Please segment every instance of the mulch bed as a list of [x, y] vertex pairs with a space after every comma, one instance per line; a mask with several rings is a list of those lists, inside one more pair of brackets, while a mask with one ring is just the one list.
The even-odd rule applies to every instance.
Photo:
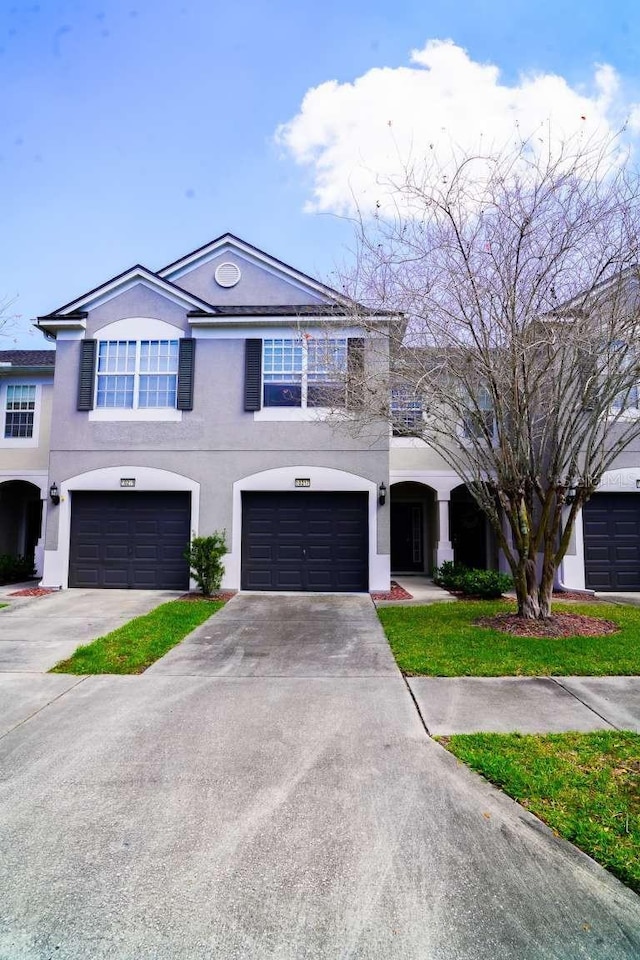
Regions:
[[410, 600], [414, 597], [395, 581], [391, 581], [391, 587], [390, 591], [384, 592], [375, 592], [371, 593], [371, 596], [374, 601], [381, 600]]
[[58, 588], [29, 588], [17, 591], [7, 594], [11, 597], [38, 597], [59, 592]]
[[602, 602], [600, 598], [588, 593], [580, 591], [568, 591], [553, 591], [552, 598], [554, 601], [559, 600], [565, 600], [573, 602], [580, 601], [590, 603], [598, 603]]
[[491, 628], [511, 635], [527, 637], [557, 637], [588, 636], [601, 636], [619, 632], [619, 626], [611, 621], [577, 614], [555, 613], [547, 620], [527, 620], [510, 613], [480, 618], [473, 622], [478, 625]]
[[221, 601], [226, 602], [236, 595], [236, 591], [224, 591], [206, 596], [201, 593], [191, 592], [185, 594], [178, 598], [179, 600], [188, 601], [200, 601], [204, 602]]

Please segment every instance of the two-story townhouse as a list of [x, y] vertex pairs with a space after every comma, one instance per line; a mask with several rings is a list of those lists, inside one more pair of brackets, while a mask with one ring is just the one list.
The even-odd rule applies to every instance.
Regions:
[[357, 591], [389, 588], [389, 509], [383, 498], [389, 479], [389, 443], [384, 431], [360, 437], [326, 416], [328, 403], [341, 403], [335, 371], [350, 365], [375, 363], [380, 355], [350, 322], [335, 291], [231, 235], [225, 235], [156, 272], [136, 266], [36, 321], [40, 329], [57, 339], [49, 482], [57, 487], [60, 502], [48, 505], [43, 584], [48, 586], [164, 588], [185, 589], [190, 581], [183, 551], [191, 536], [226, 529], [228, 549], [223, 587], [232, 589]]
[[48, 469], [53, 381], [55, 354], [54, 350], [1, 350], [0, 358], [0, 554], [34, 557], [36, 571], [41, 575], [43, 568], [43, 519], [48, 501]]

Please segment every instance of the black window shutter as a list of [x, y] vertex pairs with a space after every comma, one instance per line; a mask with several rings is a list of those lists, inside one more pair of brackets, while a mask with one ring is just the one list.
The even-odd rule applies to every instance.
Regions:
[[362, 407], [364, 397], [364, 373], [365, 369], [364, 358], [364, 350], [365, 342], [363, 338], [349, 338], [347, 353], [347, 407], [352, 408]]
[[177, 409], [187, 411], [193, 410], [195, 343], [195, 338], [181, 338], [179, 342], [179, 352], [177, 394]]
[[94, 388], [97, 342], [93, 339], [83, 339], [81, 345], [77, 406], [77, 410], [82, 411], [89, 411], [93, 409], [94, 405]]
[[246, 339], [245, 344], [245, 385], [244, 408], [247, 412], [261, 410], [262, 353], [262, 339]]

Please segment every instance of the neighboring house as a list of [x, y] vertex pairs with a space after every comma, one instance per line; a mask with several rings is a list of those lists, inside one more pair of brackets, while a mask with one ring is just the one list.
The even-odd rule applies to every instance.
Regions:
[[190, 536], [226, 529], [228, 548], [223, 587], [264, 590], [364, 591], [389, 588], [389, 507], [379, 505], [381, 484], [389, 485], [389, 441], [385, 433], [360, 437], [326, 419], [324, 407], [341, 403], [335, 371], [349, 364], [373, 364], [375, 353], [338, 305], [336, 292], [229, 234], [225, 235], [155, 273], [139, 265], [38, 320], [36, 325], [57, 340], [49, 483], [56, 483], [61, 501], [48, 510], [43, 584], [49, 586], [187, 589], [190, 580], [183, 552]]
[[43, 548], [43, 505], [45, 514], [48, 497], [48, 469], [52, 395], [55, 355], [54, 350], [0, 350], [0, 554], [34, 556], [37, 573], [42, 574]]

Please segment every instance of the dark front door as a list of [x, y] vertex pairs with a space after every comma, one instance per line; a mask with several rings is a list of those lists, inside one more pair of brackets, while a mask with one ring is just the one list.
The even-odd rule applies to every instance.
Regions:
[[69, 586], [76, 587], [188, 590], [189, 580], [189, 566], [183, 555], [189, 543], [191, 506], [189, 493], [175, 492], [74, 492], [72, 496]]
[[423, 504], [418, 502], [392, 502], [390, 515], [391, 531], [391, 568], [393, 572], [424, 572], [423, 523]]
[[242, 557], [241, 588], [248, 590], [348, 592], [368, 591], [368, 495], [364, 493], [320, 493], [302, 492], [245, 492], [242, 497]]
[[595, 494], [583, 507], [583, 520], [586, 586], [591, 589], [610, 591], [640, 591], [640, 496], [629, 494]]
[[456, 489], [452, 494], [450, 504], [450, 530], [455, 562], [471, 568], [485, 569], [487, 564], [487, 532], [485, 516], [469, 492], [465, 489]]

